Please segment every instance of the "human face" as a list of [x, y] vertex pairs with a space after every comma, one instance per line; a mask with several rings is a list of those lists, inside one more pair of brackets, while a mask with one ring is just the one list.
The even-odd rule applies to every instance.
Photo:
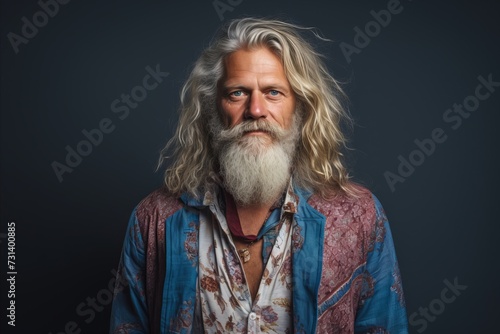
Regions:
[[[225, 73], [220, 86], [218, 101], [223, 117], [223, 122], [227, 128], [231, 128], [245, 121], [262, 119], [280, 127], [284, 129], [289, 129], [292, 123], [296, 100], [279, 58], [267, 48], [263, 47], [254, 50], [241, 49], [227, 56], [225, 60]], [[265, 131], [256, 130], [246, 132], [245, 135], [252, 136], [269, 136]]]

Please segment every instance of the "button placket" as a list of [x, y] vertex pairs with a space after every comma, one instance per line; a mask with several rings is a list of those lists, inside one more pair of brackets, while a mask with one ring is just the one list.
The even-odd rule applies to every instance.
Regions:
[[254, 312], [250, 312], [248, 316], [248, 333], [260, 333], [260, 317]]

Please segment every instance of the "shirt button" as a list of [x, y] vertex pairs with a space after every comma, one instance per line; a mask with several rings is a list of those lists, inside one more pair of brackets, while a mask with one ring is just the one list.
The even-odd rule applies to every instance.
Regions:
[[257, 317], [255, 313], [253, 312], [252, 311], [249, 315], [249, 317], [251, 320], [255, 320]]

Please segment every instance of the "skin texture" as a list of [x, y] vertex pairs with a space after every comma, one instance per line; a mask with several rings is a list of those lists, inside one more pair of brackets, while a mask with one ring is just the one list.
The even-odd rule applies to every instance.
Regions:
[[[296, 98], [285, 74], [284, 68], [279, 58], [267, 48], [263, 47], [254, 50], [241, 49], [229, 55], [225, 60], [225, 75], [220, 86], [218, 102], [225, 126], [232, 127], [248, 120], [264, 119], [285, 129], [289, 129], [292, 123], [296, 102]], [[257, 235], [265, 220], [273, 203], [268, 203], [264, 205], [236, 206], [241, 224], [244, 233]], [[250, 247], [251, 260], [243, 264], [246, 280], [253, 300], [255, 300], [261, 280], [264, 267], [262, 259], [262, 239]], [[263, 144], [273, 139], [264, 131], [252, 131], [245, 134], [247, 136], [263, 136]], [[236, 249], [246, 248], [247, 244], [235, 240]]]
[[[223, 117], [226, 126], [232, 127], [248, 119], [257, 119], [262, 118], [283, 128], [288, 129], [292, 122], [292, 118], [295, 107], [296, 100], [280, 60], [276, 55], [266, 48], [262, 47], [254, 50], [241, 49], [229, 55], [225, 61], [225, 75], [222, 82], [219, 102]], [[257, 131], [248, 135], [264, 135]]]

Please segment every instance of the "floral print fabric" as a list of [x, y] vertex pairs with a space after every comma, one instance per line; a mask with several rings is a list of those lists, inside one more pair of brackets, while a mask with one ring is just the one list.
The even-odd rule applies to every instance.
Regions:
[[[292, 226], [293, 212], [287, 209], [295, 199], [287, 196], [283, 206], [275, 210], [264, 227], [265, 232], [264, 239], [263, 256], [265, 267], [256, 299], [252, 301], [242, 265], [231, 237], [225, 216], [223, 212], [224, 206], [220, 199], [213, 202], [210, 206], [211, 215], [200, 215], [199, 251], [199, 305], [205, 333], [286, 333], [292, 331], [292, 273], [291, 264]], [[210, 199], [218, 196], [209, 196]]]

